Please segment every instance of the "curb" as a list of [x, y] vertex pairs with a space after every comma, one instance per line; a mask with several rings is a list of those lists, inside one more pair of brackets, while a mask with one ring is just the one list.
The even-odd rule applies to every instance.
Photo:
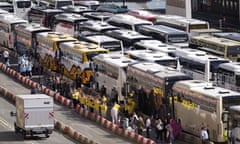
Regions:
[[[65, 134], [66, 134], [72, 138], [82, 143], [87, 144], [98, 144], [92, 140], [91, 140], [84, 136], [82, 134], [75, 130], [71, 127], [67, 125], [66, 126], [63, 122], [59, 122], [61, 121], [55, 119], [54, 122], [55, 129], [56, 129]], [[15, 102], [16, 98], [17, 97], [6, 89], [0, 86], [0, 94], [1, 94], [5, 97]]]
[[82, 143], [87, 144], [98, 144], [92, 140], [90, 140], [86, 137], [77, 131], [73, 129], [73, 128], [66, 125], [60, 121], [56, 120], [55, 121], [55, 128], [61, 132], [68, 135], [69, 136], [75, 140], [76, 140]]
[[[155, 144], [155, 142], [154, 141], [136, 133], [128, 131], [125, 129], [121, 128], [117, 125], [114, 124], [96, 113], [93, 113], [89, 111], [84, 109], [78, 104], [75, 109], [76, 112], [85, 117], [98, 123], [104, 127], [114, 132], [115, 133], [125, 137], [133, 140], [140, 144]], [[40, 88], [40, 84], [37, 83], [21, 75], [21, 74], [10, 68], [7, 68], [5, 64], [1, 63], [0, 64], [0, 69], [1, 69], [9, 75], [17, 79], [22, 83], [32, 88]], [[41, 89], [43, 93], [50, 96], [54, 98], [54, 100], [67, 107], [71, 108], [73, 104], [72, 101], [62, 96], [58, 93], [50, 89], [45, 86], [42, 86]], [[59, 121], [57, 121], [57, 124], [61, 123], [60, 124], [60, 126], [58, 125], [58, 129], [60, 127], [60, 130], [65, 133], [65, 132], [70, 136], [75, 139], [76, 138], [81, 142], [88, 144], [90, 144], [86, 142], [89, 142], [87, 138], [83, 136], [79, 136], [79, 132], [74, 131], [71, 127], [65, 125]], [[11, 100], [15, 100], [15, 95], [9, 93], [5, 88], [2, 92], [7, 93], [7, 97], [11, 97]], [[91, 144], [96, 144], [95, 142], [91, 141]], [[84, 140], [82, 141], [80, 141], [80, 140]], [[0, 89], [1, 91], [1, 86]]]

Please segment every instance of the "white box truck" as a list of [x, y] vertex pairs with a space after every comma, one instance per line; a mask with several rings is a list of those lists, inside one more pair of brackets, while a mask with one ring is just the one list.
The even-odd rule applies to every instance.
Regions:
[[16, 116], [16, 120], [14, 124], [16, 133], [22, 133], [24, 137], [24, 138], [28, 135], [32, 136], [34, 135], [43, 134], [47, 137], [53, 132], [54, 128], [54, 117], [53, 104], [54, 106], [53, 98], [44, 94], [31, 94], [27, 95], [17, 95], [16, 98], [16, 113], [12, 112], [11, 111], [11, 116]]

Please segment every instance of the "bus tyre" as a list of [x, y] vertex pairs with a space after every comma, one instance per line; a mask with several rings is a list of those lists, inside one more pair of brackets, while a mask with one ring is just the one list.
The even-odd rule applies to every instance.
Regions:
[[23, 138], [26, 139], [27, 135], [25, 130], [23, 130]]
[[17, 126], [15, 121], [14, 125], [15, 133], [19, 133], [20, 131], [20, 130]]
[[45, 132], [45, 137], [48, 138], [49, 138], [48, 130], [46, 131]]

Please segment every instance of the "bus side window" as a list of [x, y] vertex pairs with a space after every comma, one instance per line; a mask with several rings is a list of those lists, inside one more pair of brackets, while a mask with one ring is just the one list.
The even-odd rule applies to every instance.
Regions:
[[240, 75], [236, 75], [236, 85], [239, 86], [240, 86]]

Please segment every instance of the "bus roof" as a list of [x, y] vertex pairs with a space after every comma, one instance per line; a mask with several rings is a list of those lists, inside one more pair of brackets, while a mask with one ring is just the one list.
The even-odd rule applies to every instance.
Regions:
[[42, 33], [38, 33], [37, 36], [39, 38], [45, 39], [49, 41], [74, 41], [78, 40], [74, 38], [67, 34], [58, 32], [40, 32]]
[[77, 51], [86, 52], [91, 52], [104, 51], [108, 52], [109, 51], [105, 49], [98, 46], [98, 45], [91, 43], [80, 41], [74, 41], [69, 42], [64, 42], [60, 44], [59, 45], [59, 49], [60, 47], [62, 51], [68, 51], [70, 49], [74, 52], [79, 52]]
[[91, 48], [95, 49], [99, 47], [99, 46], [93, 43], [91, 43], [83, 41], [76, 41], [74, 42], [65, 42], [61, 44], [60, 45], [59, 47], [64, 49], [68, 49], [72, 48], [76, 49], [87, 48]]
[[13, 14], [9, 13], [8, 14], [4, 14], [0, 15], [0, 21], [1, 21], [8, 24], [21, 23], [27, 23], [27, 21], [23, 19], [17, 17]]
[[212, 33], [213, 36], [220, 37], [232, 40], [240, 42], [240, 33], [236, 32], [221, 32], [217, 33]]
[[66, 21], [70, 22], [81, 21], [79, 22], [83, 21], [87, 21], [88, 19], [78, 14], [72, 13], [61, 13], [56, 15], [55, 16], [56, 20], [58, 21], [62, 20], [60, 21]]
[[79, 0], [73, 0], [75, 5], [76, 2], [77, 4], [86, 5], [86, 6], [89, 5], [99, 5], [100, 4], [99, 1], [95, 0], [97, 1], [93, 0], [89, 0], [85, 1]]
[[232, 96], [240, 96], [240, 93], [238, 92], [233, 91], [225, 88], [213, 86], [211, 87], [197, 87], [191, 88], [191, 92], [192, 91], [202, 94], [215, 98], [225, 97]]
[[189, 55], [206, 55], [207, 53], [207, 52], [196, 49], [189, 48], [185, 48], [183, 49], [178, 49], [175, 51], [175, 55], [178, 56], [184, 56], [182, 57]]
[[211, 61], [215, 61], [215, 62], [217, 61], [222, 63], [226, 63], [230, 62], [229, 60], [219, 57], [212, 55], [206, 54], [202, 55], [194, 54], [195, 55], [190, 55], [184, 56], [185, 59], [189, 59], [191, 61], [199, 62], [203, 64], [207, 64], [206, 63], [208, 59], [211, 63]]
[[164, 43], [158, 40], [142, 40], [140, 41], [135, 43], [134, 45], [138, 45], [147, 48], [145, 49], [149, 49], [157, 51], [161, 51], [167, 53], [171, 53], [177, 51], [175, 50], [179, 48], [178, 47]]
[[97, 12], [89, 12], [83, 13], [83, 16], [87, 17], [91, 19], [100, 20], [105, 20], [109, 18], [115, 14], [108, 12], [99, 12], [95, 11]]
[[131, 67], [147, 73], [153, 76], [158, 77], [165, 80], [165, 78], [176, 78], [176, 80], [185, 79], [191, 79], [188, 76], [181, 72], [179, 72], [175, 69], [170, 67], [163, 66], [156, 63], [146, 62], [139, 62], [137, 63], [136, 63], [129, 65]]
[[80, 14], [88, 12], [92, 12], [93, 10], [87, 7], [83, 6], [78, 6], [69, 5], [61, 7], [62, 10], [69, 12], [76, 13]]
[[156, 31], [157, 32], [161, 32], [165, 34], [186, 34], [186, 35], [188, 34], [184, 31], [180, 30], [170, 27], [162, 25], [144, 25], [146, 26], [141, 26], [144, 28], [150, 30]]
[[112, 41], [116, 41], [120, 42], [120, 40], [114, 38], [101, 34], [100, 35], [96, 35], [86, 36], [85, 39], [87, 39], [97, 43], [106, 42]]
[[180, 81], [178, 82], [173, 86], [181, 90], [188, 89], [190, 90], [191, 88], [198, 87], [211, 87], [212, 85], [213, 84], [202, 80], [186, 80], [184, 81]]
[[133, 39], [142, 39], [140, 38], [145, 39], [151, 39], [151, 37], [146, 36], [139, 33], [135, 31], [123, 29], [119, 29], [121, 30], [116, 30], [108, 31], [105, 33], [112, 35], [110, 36], [116, 37], [114, 36], [119, 37]]
[[21, 24], [17, 25], [16, 29], [20, 31], [31, 32], [29, 33], [33, 32], [37, 32], [40, 31], [45, 32], [46, 31], [50, 31], [52, 30], [48, 28], [40, 25], [41, 24], [33, 23], [30, 23], [26, 24]]
[[156, 23], [163, 21], [168, 21], [175, 24], [179, 25], [183, 25], [185, 26], [189, 24], [193, 25], [196, 24], [208, 24], [208, 22], [206, 21], [201, 20], [197, 19], [193, 19], [193, 18], [190, 19], [182, 16], [174, 15], [158, 15], [156, 16], [157, 20], [156, 18]]
[[174, 89], [178, 89], [182, 91], [187, 90], [196, 93], [201, 94], [214, 98], [218, 98], [230, 96], [240, 96], [240, 93], [227, 89], [219, 87], [213, 86], [213, 84], [205, 81], [197, 80], [189, 80], [185, 81], [180, 81], [176, 83], [175, 82]]
[[109, 64], [116, 67], [127, 67], [128, 65], [133, 63], [136, 62], [136, 61], [125, 56], [121, 54], [115, 54], [117, 53], [111, 54], [113, 53], [110, 53], [106, 54], [100, 54], [96, 56], [93, 58], [94, 60], [101, 61], [101, 62]]
[[196, 35], [209, 34], [213, 33], [217, 33], [222, 32], [222, 30], [213, 28], [208, 28], [210, 29], [205, 28], [207, 29], [195, 29], [191, 30], [191, 34], [192, 33]]
[[133, 16], [126, 14], [116, 14], [114, 15], [107, 20], [107, 22], [110, 21], [116, 21], [120, 23], [126, 23], [131, 25], [140, 24], [153, 25], [153, 23], [149, 21], [137, 18]]
[[231, 62], [228, 60], [223, 58], [208, 54], [206, 52], [199, 50], [188, 48], [186, 49], [180, 49], [176, 50], [175, 56], [177, 57], [181, 57], [186, 59], [190, 59], [188, 60], [198, 62], [205, 64], [208, 61], [206, 60], [212, 61]]
[[137, 57], [137, 58], [151, 62], [159, 61], [164, 60], [176, 60], [176, 58], [170, 56], [169, 57], [167, 53], [158, 52], [150, 50], [132, 50], [124, 52], [131, 56]]
[[82, 23], [83, 27], [85, 27], [91, 30], [93, 30], [99, 32], [107, 30], [114, 30], [119, 29], [118, 27], [114, 26], [111, 25], [106, 22], [102, 21], [97, 21], [89, 20], [87, 21]]
[[232, 62], [230, 63], [226, 63], [219, 65], [219, 68], [224, 69], [226, 70], [235, 72], [240, 74], [240, 62]]
[[129, 65], [129, 66], [139, 70], [142, 71], [146, 72], [150, 74], [153, 74], [158, 72], [164, 69], [167, 69], [167, 67], [159, 65], [160, 64], [149, 62], [140, 62], [133, 64]]
[[220, 43], [220, 45], [229, 46], [240, 46], [240, 42], [234, 41], [229, 39], [217, 37], [209, 35], [201, 35], [199, 36], [195, 36], [191, 37], [191, 40], [197, 40], [201, 42], [205, 42], [219, 45]]

